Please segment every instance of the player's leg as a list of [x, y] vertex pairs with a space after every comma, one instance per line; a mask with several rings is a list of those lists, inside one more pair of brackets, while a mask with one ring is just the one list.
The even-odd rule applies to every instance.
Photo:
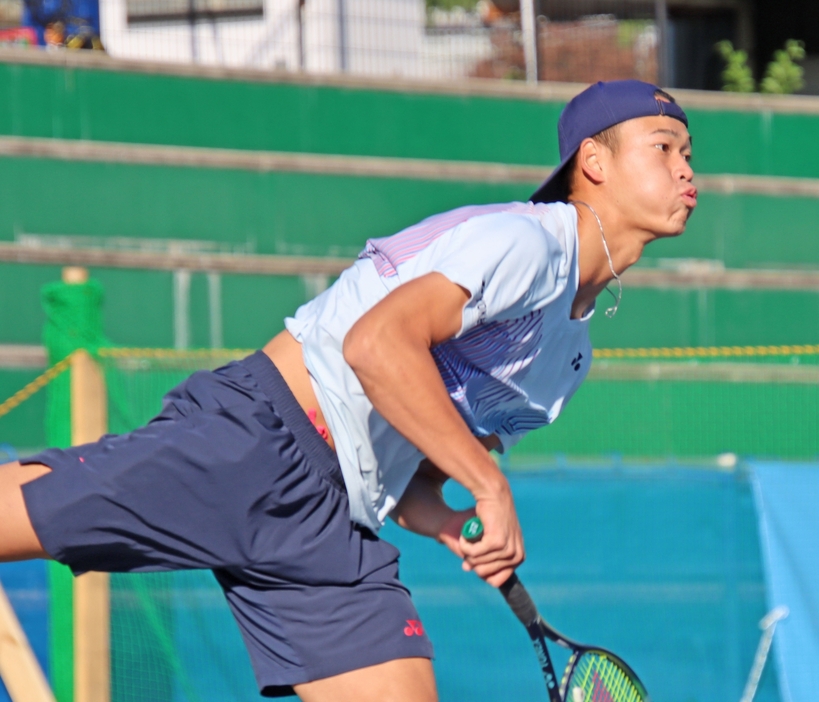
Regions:
[[303, 702], [437, 702], [437, 693], [431, 661], [425, 658], [402, 658], [293, 687]]
[[32, 526], [23, 497], [22, 486], [49, 472], [49, 467], [39, 464], [31, 464], [21, 465], [18, 461], [0, 465], [0, 561], [10, 561], [50, 557], [44, 551]]

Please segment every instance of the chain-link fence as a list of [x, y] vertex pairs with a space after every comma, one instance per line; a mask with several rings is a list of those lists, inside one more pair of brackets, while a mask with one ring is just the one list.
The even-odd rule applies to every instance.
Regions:
[[98, 0], [22, 0], [0, 0], [0, 45], [38, 45], [53, 48], [102, 48], [115, 58], [242, 68], [443, 80], [456, 80], [470, 77], [588, 82], [595, 80], [633, 77], [657, 81], [661, 73], [662, 2], [651, 0], [405, 0]]

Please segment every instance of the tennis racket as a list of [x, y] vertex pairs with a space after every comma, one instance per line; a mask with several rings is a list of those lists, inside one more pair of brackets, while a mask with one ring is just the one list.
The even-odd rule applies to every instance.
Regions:
[[[561, 634], [548, 624], [539, 613], [531, 597], [515, 573], [499, 589], [513, 612], [525, 627], [532, 641], [546, 685], [550, 702], [649, 702], [648, 694], [634, 671], [619, 657], [603, 648], [581, 644]], [[571, 655], [559, 684], [546, 643], [546, 639], [572, 651]], [[472, 542], [479, 541], [483, 534], [483, 525], [478, 517], [473, 517], [464, 524], [462, 531], [464, 538]]]

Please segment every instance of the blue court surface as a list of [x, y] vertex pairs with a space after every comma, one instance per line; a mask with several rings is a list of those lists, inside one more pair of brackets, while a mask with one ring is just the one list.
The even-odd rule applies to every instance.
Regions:
[[[612, 649], [630, 663], [641, 676], [655, 702], [722, 702], [740, 699], [760, 635], [757, 625], [766, 608], [756, 517], [749, 477], [742, 471], [728, 473], [696, 468], [666, 467], [603, 467], [541, 470], [513, 475], [511, 479], [526, 540], [528, 558], [518, 572], [547, 620], [570, 637]], [[442, 700], [546, 700], [545, 688], [527, 635], [497, 592], [458, 568], [457, 560], [443, 548], [391, 526], [383, 533], [403, 550], [402, 578], [408, 583], [437, 650], [436, 668]], [[773, 661], [769, 661], [756, 697], [757, 702], [779, 701]], [[468, 495], [452, 485], [450, 503], [469, 505]]]
[[[655, 702], [739, 702], [759, 638], [757, 623], [767, 609], [751, 482], [744, 470], [725, 472], [702, 468], [606, 466], [513, 472], [511, 480], [526, 538], [528, 561], [518, 570], [545, 617], [572, 638], [614, 649], [640, 673]], [[114, 611], [114, 702], [222, 702], [258, 699], [242, 645], [213, 578], [208, 573], [163, 575], [160, 599], [150, 597], [150, 589], [131, 588], [127, 575], [112, 579]], [[402, 579], [408, 584], [436, 649], [435, 665], [441, 699], [446, 702], [548, 700], [529, 638], [497, 592], [472, 574], [461, 572], [459, 561], [442, 546], [388, 524], [382, 535], [402, 549]], [[0, 577], [13, 599], [42, 661], [45, 657], [47, 632], [45, 578], [42, 564], [0, 566]], [[756, 702], [779, 702], [773, 660], [768, 661]], [[447, 487], [448, 499], [457, 506], [470, 504], [468, 495], [455, 485]], [[149, 691], [138, 688], [158, 665], [166, 668]], [[166, 634], [151, 634], [161, 623]]]

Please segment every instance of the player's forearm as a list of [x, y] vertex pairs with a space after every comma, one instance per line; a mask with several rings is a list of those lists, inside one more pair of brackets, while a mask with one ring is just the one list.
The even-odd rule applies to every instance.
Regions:
[[441, 480], [433, 477], [420, 468], [410, 482], [390, 516], [403, 528], [418, 534], [432, 538], [439, 539], [444, 525], [455, 513], [445, 502], [443, 497]]
[[478, 499], [497, 497], [509, 494], [507, 481], [479, 441], [473, 436], [451, 401], [427, 344], [396, 323], [386, 328], [353, 329], [345, 342], [345, 358], [355, 372], [374, 407], [383, 417], [447, 475], [463, 485]]
[[442, 490], [446, 476], [425, 459], [411, 481], [391, 516], [400, 526], [415, 533], [435, 539], [446, 546], [461, 559], [465, 558], [460, 543], [460, 533], [465, 522], [476, 513], [473, 509], [457, 511], [449, 507], [444, 500]]

